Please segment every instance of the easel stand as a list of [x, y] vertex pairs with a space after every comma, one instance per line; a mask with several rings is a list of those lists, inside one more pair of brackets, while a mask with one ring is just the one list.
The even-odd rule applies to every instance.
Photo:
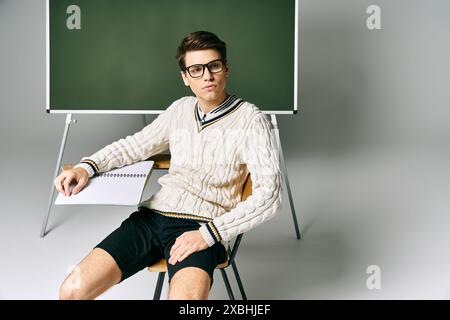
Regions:
[[297, 218], [291, 191], [290, 186], [287, 170], [282, 149], [278, 126], [277, 124], [276, 115], [271, 114], [271, 120], [273, 127], [273, 129], [276, 140], [280, 158], [280, 164], [282, 172], [283, 180], [284, 184], [285, 184], [288, 195], [292, 215], [297, 239], [301, 239], [301, 235], [299, 230]]
[[72, 120], [72, 114], [67, 114], [66, 117], [65, 126], [60, 148], [58, 158], [55, 169], [54, 176], [52, 181], [50, 195], [47, 212], [45, 216], [42, 224], [40, 236], [44, 237], [46, 233], [46, 229], [51, 210], [53, 203], [54, 194], [56, 190], [54, 185], [54, 181], [60, 172], [61, 164], [63, 157], [68, 134], [71, 123], [76, 123], [76, 120]]
[[[54, 186], [54, 181], [59, 174], [64, 153], [66, 143], [71, 123], [76, 123], [76, 120], [72, 119], [72, 114], [66, 114], [65, 126], [60, 148], [58, 158], [55, 169], [54, 175], [51, 186], [50, 195], [48, 203], [48, 208], [46, 213], [42, 224], [40, 236], [43, 237], [46, 235], [48, 221], [53, 204], [53, 200], [56, 189]], [[283, 176], [283, 180], [287, 190], [289, 201], [294, 222], [295, 230], [297, 239], [301, 238], [291, 192], [288, 176], [281, 145], [278, 126], [277, 125], [276, 116], [272, 114], [271, 116], [271, 120], [276, 141], [279, 152], [280, 158], [280, 163]], [[146, 118], [143, 114], [143, 123], [145, 127], [147, 124]]]

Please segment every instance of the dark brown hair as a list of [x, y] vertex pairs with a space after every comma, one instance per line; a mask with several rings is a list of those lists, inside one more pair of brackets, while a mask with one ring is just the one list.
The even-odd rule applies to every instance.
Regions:
[[176, 58], [182, 71], [184, 71], [186, 67], [184, 59], [187, 52], [190, 51], [213, 49], [218, 51], [220, 55], [222, 60], [226, 62], [226, 44], [221, 40], [213, 33], [205, 31], [197, 31], [188, 34], [182, 41], [176, 51]]

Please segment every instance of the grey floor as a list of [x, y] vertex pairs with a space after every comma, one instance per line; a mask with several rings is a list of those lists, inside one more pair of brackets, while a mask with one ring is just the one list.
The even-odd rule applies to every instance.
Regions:
[[[449, 227], [450, 223], [448, 191], [450, 186], [450, 174], [448, 168], [450, 154], [430, 149], [425, 150], [414, 148], [361, 150], [337, 157], [288, 159], [287, 165], [303, 239], [296, 241], [287, 197], [284, 193], [282, 214], [273, 220], [246, 234], [236, 260], [250, 299], [450, 299]], [[3, 160], [1, 189], [3, 214], [0, 227], [2, 256], [0, 280], [0, 299], [57, 299], [59, 285], [70, 268], [86, 255], [92, 247], [118, 225], [134, 209], [129, 207], [55, 206], [49, 223], [50, 231], [44, 239], [38, 237], [48, 194], [54, 154], [40, 153], [37, 145], [28, 152], [32, 157], [25, 157], [22, 150], [16, 149]], [[102, 295], [99, 299], [151, 299], [157, 275], [144, 270]], [[381, 289], [368, 290], [366, 283], [369, 275], [366, 271], [369, 265], [378, 265], [381, 271]], [[217, 271], [210, 299], [226, 299], [227, 295], [220, 275]], [[146, 193], [155, 191], [157, 173]], [[163, 292], [165, 298], [167, 283]]]

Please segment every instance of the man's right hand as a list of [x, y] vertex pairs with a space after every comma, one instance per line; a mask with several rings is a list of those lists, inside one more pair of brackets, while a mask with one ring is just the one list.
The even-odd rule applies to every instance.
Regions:
[[[84, 188], [87, 183], [89, 179], [89, 174], [84, 168], [78, 167], [79, 168], [74, 168], [67, 170], [62, 171], [62, 173], [54, 180], [54, 184], [57, 190], [68, 196], [72, 194], [76, 194]], [[70, 193], [69, 186], [74, 183], [77, 183]]]

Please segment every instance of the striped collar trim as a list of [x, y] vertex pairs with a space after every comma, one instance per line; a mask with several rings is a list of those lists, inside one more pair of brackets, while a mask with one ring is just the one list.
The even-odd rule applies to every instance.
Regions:
[[[222, 109], [225, 108], [231, 104], [236, 98], [236, 96], [234, 95], [229, 95], [222, 103], [215, 108], [213, 109], [208, 113], [212, 114], [217, 113]], [[200, 113], [198, 114], [203, 113], [201, 109], [198, 105], [198, 99], [196, 104], [199, 112]]]
[[194, 109], [195, 117], [197, 125], [198, 132], [223, 118], [237, 110], [241, 106], [244, 101], [242, 99], [238, 98], [234, 95], [231, 95], [220, 105], [208, 113], [213, 117], [205, 121], [201, 119], [200, 108], [197, 101]]

